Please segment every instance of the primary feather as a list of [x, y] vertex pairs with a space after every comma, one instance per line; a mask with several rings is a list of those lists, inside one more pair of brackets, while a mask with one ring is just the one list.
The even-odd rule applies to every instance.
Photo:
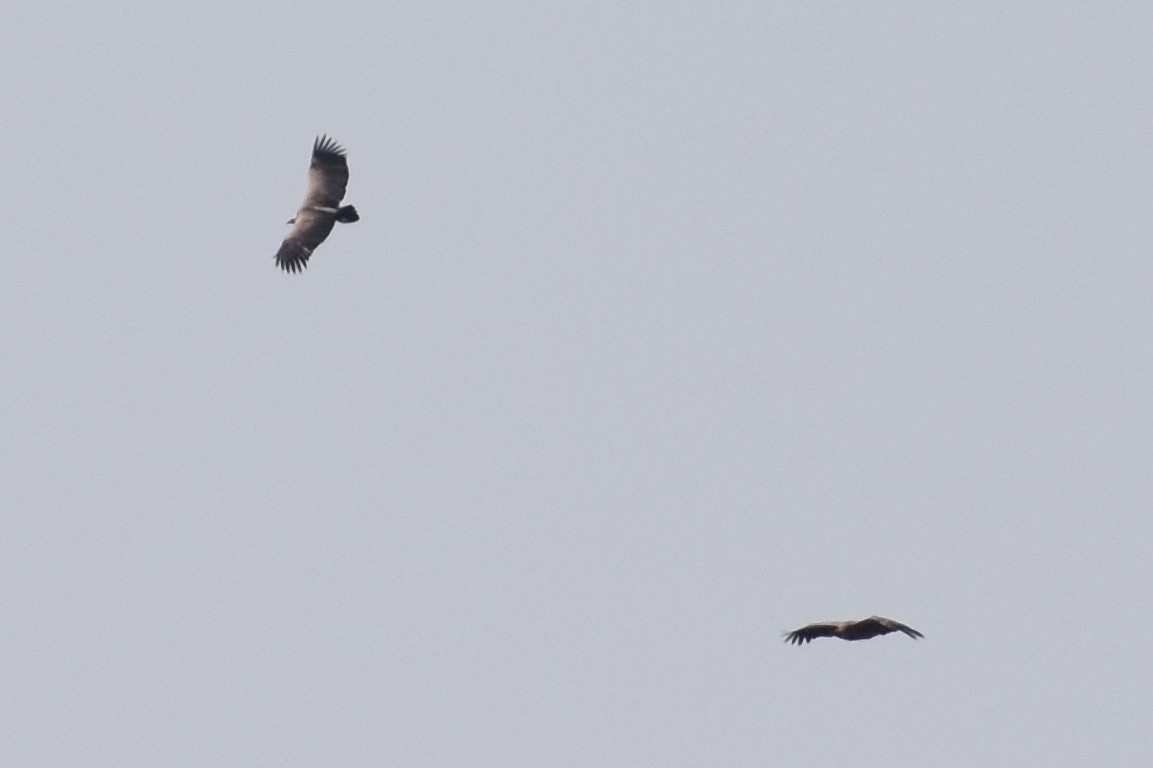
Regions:
[[312, 253], [328, 237], [336, 222], [349, 223], [359, 220], [359, 215], [353, 205], [341, 206], [349, 176], [346, 151], [331, 138], [321, 135], [314, 140], [305, 199], [295, 217], [289, 222], [292, 226], [282, 243], [276, 257], [277, 264], [286, 271], [298, 272], [305, 268]]

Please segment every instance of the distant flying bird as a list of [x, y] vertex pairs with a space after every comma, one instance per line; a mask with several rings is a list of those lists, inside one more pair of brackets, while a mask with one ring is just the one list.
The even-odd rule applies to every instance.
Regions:
[[345, 193], [349, 173], [344, 148], [326, 136], [320, 136], [314, 141], [305, 200], [295, 217], [288, 222], [293, 225], [281, 245], [276, 257], [277, 265], [289, 272], [298, 272], [305, 268], [312, 253], [328, 236], [336, 222], [349, 223], [359, 221], [359, 215], [353, 205], [339, 206]]
[[915, 639], [923, 637], [922, 633], [897, 621], [878, 616], [873, 616], [858, 621], [828, 622], [813, 623], [785, 634], [785, 642], [800, 645], [819, 637], [837, 637], [848, 641], [862, 640], [899, 631]]

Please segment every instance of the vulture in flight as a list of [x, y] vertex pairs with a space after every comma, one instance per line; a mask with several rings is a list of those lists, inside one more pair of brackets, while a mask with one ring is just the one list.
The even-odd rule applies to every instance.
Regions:
[[837, 637], [848, 641], [862, 640], [899, 631], [915, 639], [923, 637], [922, 633], [908, 626], [894, 620], [878, 616], [873, 616], [858, 621], [826, 622], [813, 623], [785, 634], [785, 642], [800, 645], [819, 637]]
[[305, 198], [295, 217], [288, 222], [292, 225], [276, 256], [276, 263], [287, 272], [298, 272], [305, 268], [312, 253], [328, 236], [336, 222], [349, 223], [360, 220], [356, 209], [350, 205], [341, 206], [349, 175], [345, 149], [326, 136], [319, 136], [314, 142]]

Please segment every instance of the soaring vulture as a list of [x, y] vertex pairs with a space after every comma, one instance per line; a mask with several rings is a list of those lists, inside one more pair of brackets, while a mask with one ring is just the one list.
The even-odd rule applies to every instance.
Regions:
[[305, 268], [312, 253], [328, 236], [336, 222], [349, 223], [360, 220], [356, 210], [352, 205], [340, 206], [345, 193], [349, 173], [344, 148], [323, 134], [314, 141], [305, 200], [294, 218], [287, 222], [293, 225], [281, 245], [276, 257], [277, 265], [289, 272], [298, 272]]
[[848, 641], [862, 640], [899, 631], [915, 639], [923, 637], [922, 633], [908, 626], [894, 620], [878, 616], [873, 616], [858, 621], [826, 622], [813, 623], [785, 634], [785, 642], [800, 645], [819, 637], [837, 637]]

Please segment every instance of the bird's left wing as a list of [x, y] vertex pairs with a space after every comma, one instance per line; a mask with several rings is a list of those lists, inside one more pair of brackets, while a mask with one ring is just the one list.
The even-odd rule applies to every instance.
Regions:
[[315, 206], [329, 208], [336, 208], [344, 197], [349, 176], [345, 149], [327, 136], [320, 136], [315, 139], [308, 179], [308, 187], [303, 207]]
[[922, 633], [900, 622], [880, 616], [872, 616], [867, 621], [875, 622], [889, 631], [899, 631], [915, 639], [925, 637]]

